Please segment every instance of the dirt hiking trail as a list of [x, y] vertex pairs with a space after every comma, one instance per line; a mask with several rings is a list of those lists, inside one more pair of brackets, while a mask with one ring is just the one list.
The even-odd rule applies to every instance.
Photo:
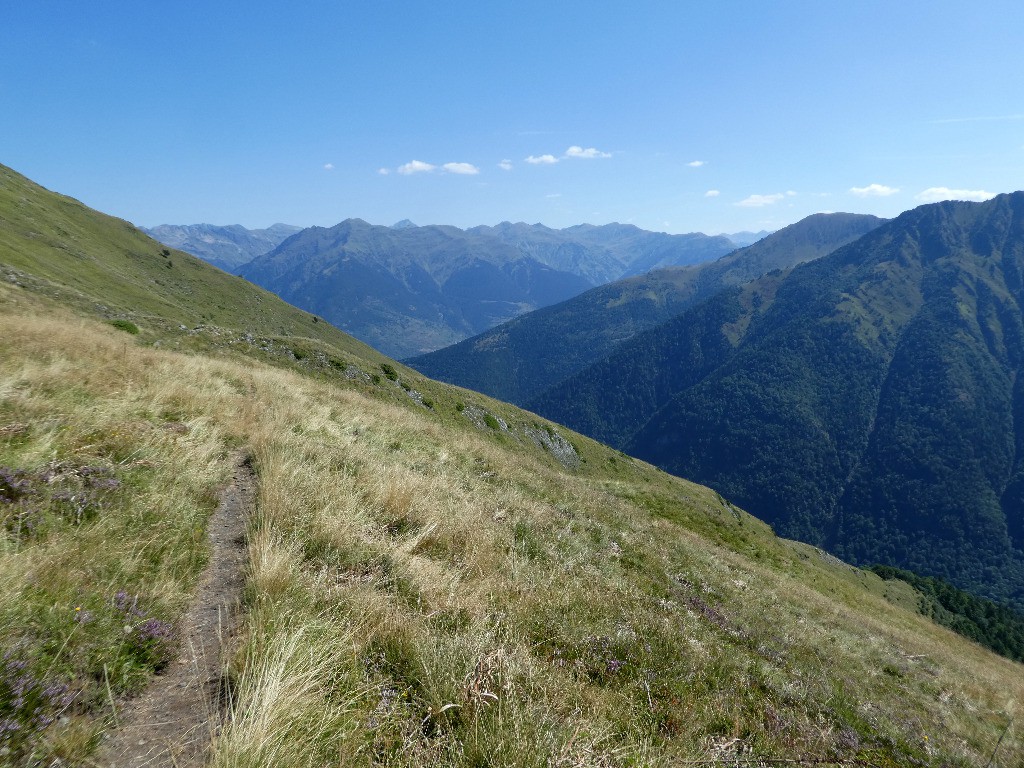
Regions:
[[179, 623], [179, 657], [154, 679], [143, 694], [122, 704], [117, 713], [117, 725], [101, 747], [94, 765], [104, 768], [198, 768], [205, 764], [211, 741], [222, 722], [223, 672], [231, 640], [238, 630], [246, 554], [245, 529], [255, 503], [257, 481], [248, 456], [236, 456], [232, 482], [220, 493], [220, 501], [208, 524], [208, 537], [211, 549], [210, 560], [201, 577], [200, 585], [193, 603]]

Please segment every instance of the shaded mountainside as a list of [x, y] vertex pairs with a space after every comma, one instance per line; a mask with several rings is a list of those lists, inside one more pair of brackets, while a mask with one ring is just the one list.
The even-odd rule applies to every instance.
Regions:
[[530, 403], [531, 409], [605, 440], [670, 471], [710, 485], [775, 526], [778, 533], [817, 543], [857, 563], [881, 562], [940, 577], [980, 594], [1024, 602], [1024, 392], [1019, 375], [1024, 353], [1021, 305], [1024, 262], [1024, 192], [979, 204], [950, 202], [913, 209], [821, 260], [725, 292], [622, 347], [617, 352]]
[[718, 260], [690, 267], [662, 269], [590, 290], [559, 305], [536, 310], [453, 346], [407, 360], [408, 364], [427, 375], [522, 405], [576, 372], [608, 355], [615, 347], [643, 331], [659, 325], [726, 287], [742, 284], [776, 269], [785, 269], [826, 254], [854, 240], [884, 222], [873, 216], [840, 213], [816, 214], [768, 236], [753, 245], [732, 252]]
[[529, 311], [554, 304], [628, 272], [632, 265], [652, 262], [687, 263], [719, 256], [734, 247], [726, 238], [646, 232], [630, 226], [613, 225], [555, 230], [540, 225], [510, 224], [464, 230], [447, 226], [379, 227], [352, 218], [328, 229], [313, 227], [245, 266], [241, 273], [294, 304], [321, 316], [390, 355], [406, 357], [452, 344]]
[[454, 227], [430, 226], [395, 229], [350, 219], [330, 228], [310, 228], [289, 239], [278, 248], [246, 265], [240, 273], [292, 303], [314, 313], [390, 355], [400, 357], [447, 344], [481, 331], [525, 311], [556, 302], [587, 289], [591, 284], [584, 278], [520, 255], [514, 248], [489, 238], [469, 235]]
[[[906, 583], [855, 569], [808, 545], [785, 540], [710, 489], [670, 475], [508, 404], [425, 378], [243, 281], [145, 237], [129, 225], [42, 189], [0, 167], [0, 588], [0, 763], [15, 765], [94, 765], [150, 689], [195, 654], [184, 642], [212, 539], [243, 547], [244, 567], [213, 557], [225, 582], [244, 581], [239, 632], [225, 633], [224, 675], [231, 689], [202, 679], [211, 726], [159, 745], [181, 760], [188, 741], [208, 737], [212, 766], [593, 766], [748, 765], [969, 766], [1022, 764], [1024, 739], [1012, 713], [1024, 694], [1023, 668], [921, 616], [923, 594]], [[217, 500], [241, 456], [251, 457], [258, 506], [243, 539], [218, 526]], [[936, 598], [951, 615], [977, 623], [992, 613], [987, 606], [959, 606], [943, 589]], [[205, 309], [207, 324], [183, 332], [178, 326]]]
[[239, 225], [218, 226], [209, 224], [179, 225], [162, 224], [152, 228], [141, 228], [143, 232], [166, 245], [192, 254], [229, 273], [236, 273], [241, 266], [276, 247], [287, 238], [300, 231], [302, 227], [277, 223], [266, 229], [248, 229]]

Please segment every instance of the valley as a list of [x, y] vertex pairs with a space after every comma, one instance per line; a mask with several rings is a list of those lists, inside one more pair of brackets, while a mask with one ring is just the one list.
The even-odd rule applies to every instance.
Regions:
[[1017, 533], [1023, 503], [1018, 499], [1020, 434], [1018, 373], [1022, 333], [1020, 259], [1024, 249], [1024, 196], [1016, 192], [985, 203], [940, 203], [913, 209], [830, 254], [801, 266], [727, 290], [613, 350], [608, 356], [526, 403], [528, 408], [683, 476], [706, 483], [773, 525], [780, 534], [811, 542], [859, 564], [883, 563], [946, 579], [975, 593], [1020, 604], [1024, 582], [1024, 556]]
[[611, 282], [554, 306], [520, 316], [476, 336], [430, 354], [409, 358], [408, 363], [428, 376], [464, 386], [522, 406], [606, 356], [638, 334], [657, 327], [729, 287], [741, 285], [774, 270], [784, 269], [823, 256], [883, 223], [877, 217], [848, 214], [817, 214], [712, 261], [686, 267], [659, 268], [637, 276]]
[[659, 266], [693, 264], [722, 256], [736, 247], [726, 236], [674, 235], [645, 231], [630, 225], [580, 226], [557, 230], [540, 225], [502, 223], [494, 227], [417, 226], [408, 220], [392, 227], [376, 226], [361, 220], [346, 220], [333, 227], [292, 228], [282, 225], [266, 230], [245, 230], [241, 227], [163, 226], [150, 231], [168, 245], [189, 251], [213, 264], [243, 276], [393, 357], [403, 358], [452, 344], [531, 310], [555, 304], [603, 283]]

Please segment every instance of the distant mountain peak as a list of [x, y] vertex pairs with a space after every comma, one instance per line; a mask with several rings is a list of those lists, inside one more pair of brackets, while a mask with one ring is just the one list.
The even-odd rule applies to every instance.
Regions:
[[265, 229], [248, 229], [239, 224], [219, 225], [202, 223], [187, 225], [162, 224], [150, 229], [142, 228], [144, 232], [164, 244], [190, 253], [226, 271], [234, 273], [242, 266], [254, 258], [276, 247], [286, 239], [301, 230], [299, 226], [277, 223]]
[[[620, 267], [628, 276], [596, 288], [559, 305], [521, 316], [501, 326], [453, 346], [407, 361], [425, 374], [522, 405], [611, 353], [614, 348], [636, 334], [660, 325], [719, 291], [748, 282], [776, 269], [785, 269], [822, 256], [879, 226], [883, 219], [850, 213], [808, 217], [745, 249], [737, 249], [726, 236], [647, 234], [630, 236], [632, 225], [579, 225], [560, 232], [572, 232], [580, 242], [587, 235], [593, 245], [606, 250], [624, 242], [627, 247], [618, 253], [651, 253], [651, 258], [639, 257], [640, 267]], [[673, 246], [696, 248], [707, 254], [717, 249], [718, 258], [688, 264], [678, 259], [665, 261], [659, 257], [659, 246], [667, 256]]]
[[414, 228], [418, 226], [414, 222], [407, 218], [399, 221], [392, 225], [391, 224], [391, 229], [397, 229], [395, 230]]
[[763, 230], [756, 232], [748, 231], [744, 231], [732, 233], [722, 233], [719, 235], [729, 239], [739, 247], [744, 247], [753, 244], [772, 233], [767, 230]]

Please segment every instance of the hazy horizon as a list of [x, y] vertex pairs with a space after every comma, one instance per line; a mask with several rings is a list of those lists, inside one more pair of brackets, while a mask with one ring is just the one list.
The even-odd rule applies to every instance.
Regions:
[[812, 2], [683, 4], [544, 4], [423, 6], [415, 3], [314, 3], [300, 12], [258, 0], [241, 12], [228, 3], [140, 8], [123, 0], [88, 7], [44, 0], [10, 7], [0, 30], [0, 161], [50, 188], [140, 225], [222, 221], [260, 229], [277, 222], [329, 226], [349, 217], [387, 225], [402, 219], [467, 227], [509, 220], [557, 227], [615, 222], [671, 233], [775, 230], [819, 211], [845, 211], [890, 217], [924, 202], [948, 198], [979, 200], [1017, 189], [1024, 174], [1024, 108], [1007, 96], [1024, 91], [1024, 74], [1014, 65], [1024, 19], [1011, 2], [867, 2], [844, 6]]

